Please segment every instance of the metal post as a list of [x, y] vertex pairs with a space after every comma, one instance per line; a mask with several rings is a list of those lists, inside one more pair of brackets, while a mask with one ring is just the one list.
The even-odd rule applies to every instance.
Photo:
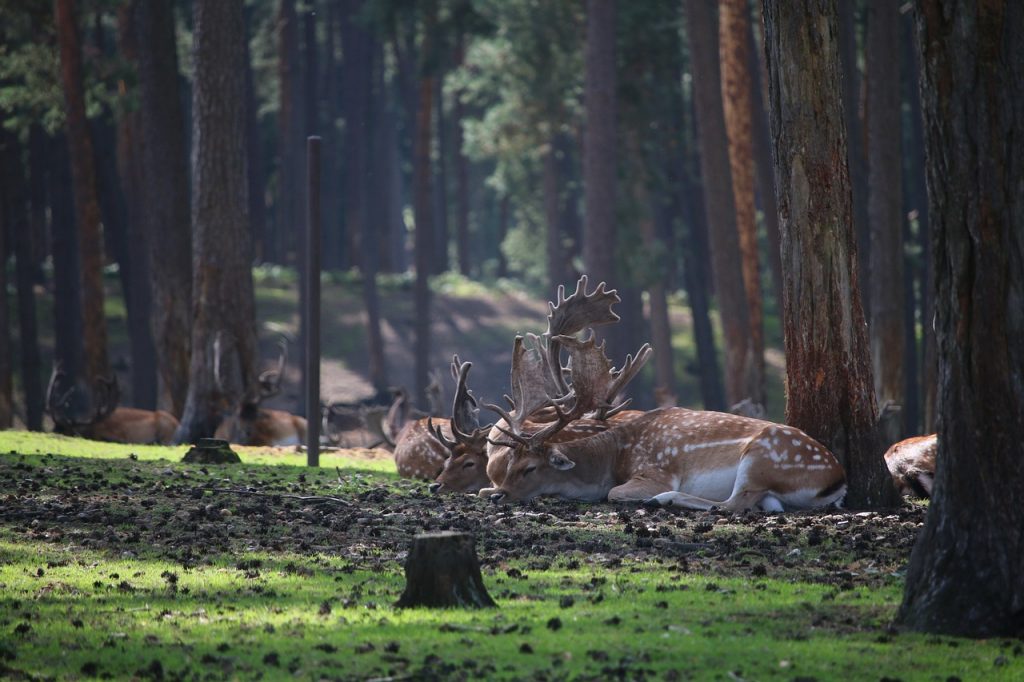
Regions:
[[319, 467], [319, 443], [321, 422], [320, 401], [320, 283], [321, 262], [320, 247], [321, 223], [321, 137], [310, 135], [307, 139], [307, 176], [308, 182], [307, 203], [306, 258], [305, 274], [307, 294], [304, 315], [306, 319], [306, 365], [304, 369], [306, 380], [307, 431], [307, 465], [313, 467]]

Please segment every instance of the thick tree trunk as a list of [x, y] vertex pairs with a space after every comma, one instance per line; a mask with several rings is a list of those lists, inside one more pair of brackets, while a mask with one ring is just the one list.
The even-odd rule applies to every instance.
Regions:
[[140, 2], [137, 7], [138, 55], [142, 148], [142, 174], [146, 180], [141, 189], [146, 209], [143, 213], [144, 229], [148, 243], [152, 303], [151, 320], [160, 384], [158, 406], [180, 416], [183, 412], [188, 390], [192, 315], [192, 243], [190, 222], [186, 131], [181, 99], [172, 7], [168, 2]]
[[416, 535], [405, 565], [406, 588], [395, 606], [402, 608], [418, 607], [439, 608], [452, 607], [467, 608], [495, 607], [495, 603], [488, 593], [482, 579], [474, 545], [474, 539], [471, 534], [447, 531]]
[[839, 32], [842, 81], [843, 114], [847, 133], [848, 164], [852, 195], [854, 229], [857, 247], [858, 281], [862, 294], [862, 304], [866, 314], [870, 309], [870, 291], [867, 283], [870, 277], [869, 263], [870, 245], [870, 232], [868, 214], [868, 170], [861, 113], [861, 80], [858, 64], [857, 27], [857, 2], [839, 2], [840, 19]]
[[1024, 632], [1024, 534], [1024, 507], [1018, 502], [1024, 479], [1024, 345], [1020, 340], [1024, 325], [1024, 208], [1021, 190], [1024, 180], [1017, 134], [1024, 126], [1024, 45], [1024, 4], [1008, 0], [979, 6], [947, 0], [924, 0], [918, 7], [917, 26], [922, 68], [921, 91], [925, 122], [929, 214], [933, 225], [937, 337], [939, 350], [939, 446], [935, 483], [928, 515], [910, 560], [899, 621], [912, 629], [972, 637], [1021, 636]]
[[[247, 193], [244, 97], [245, 39], [242, 0], [197, 0], [194, 6], [194, 49], [195, 79], [193, 91], [193, 173], [192, 204], [195, 313], [192, 335], [189, 391], [181, 424], [175, 436], [176, 442], [189, 442], [212, 435], [224, 410], [235, 407], [239, 399], [254, 401], [258, 396], [254, 293], [251, 271], [251, 251]], [[216, 360], [220, 377], [214, 370]]]
[[[156, 409], [157, 393], [156, 354], [150, 319], [152, 307], [152, 297], [150, 285], [148, 239], [145, 233], [145, 208], [142, 197], [145, 178], [142, 163], [141, 113], [126, 102], [122, 102], [117, 125], [117, 170], [125, 206], [124, 245], [123, 260], [119, 259], [126, 302], [132, 363], [131, 370], [132, 404], [138, 408], [151, 410]], [[133, 0], [121, 6], [118, 11], [117, 45], [121, 56], [134, 66], [138, 60], [137, 32], [135, 28], [137, 3]], [[125, 99], [128, 94], [120, 91], [119, 98]]]
[[847, 153], [839, 91], [838, 20], [835, 0], [795, 0], [784, 3], [765, 3], [766, 44], [770, 79], [772, 132], [779, 195], [786, 305], [784, 316], [786, 360], [787, 422], [805, 431], [830, 448], [847, 470], [849, 489], [846, 503], [853, 508], [895, 505], [898, 498], [881, 456], [884, 449], [876, 434], [877, 413], [867, 338], [857, 282], [850, 185], [846, 163]]
[[870, 290], [870, 340], [876, 397], [881, 405], [890, 402], [902, 405], [904, 393], [904, 322], [901, 163], [901, 106], [898, 62], [899, 9], [896, 3], [882, 3], [868, 5], [867, 70], [868, 184], [869, 188], [868, 212], [871, 244], [869, 258], [870, 280], [860, 285]]
[[79, 239], [84, 354], [86, 379], [91, 383], [111, 373], [107, 353], [107, 332], [104, 314], [104, 295], [102, 273], [104, 263], [94, 157], [91, 134], [86, 116], [83, 86], [81, 48], [73, 0], [56, 0], [56, 25], [60, 54], [61, 76], [66, 105], [66, 116]]
[[747, 0], [725, 0], [719, 4], [719, 51], [721, 63], [721, 91], [734, 201], [749, 325], [751, 359], [748, 397], [758, 404], [765, 405], [763, 298], [760, 277], [754, 185], [754, 162], [752, 122], [753, 97], [751, 88], [749, 43], [750, 31]]
[[49, 141], [47, 155], [49, 160], [48, 187], [49, 204], [51, 208], [51, 247], [53, 260], [54, 296], [53, 326], [54, 330], [54, 361], [59, 362], [69, 378], [80, 376], [82, 324], [78, 251], [78, 237], [74, 219], [69, 160], [65, 134], [61, 133]]
[[754, 364], [754, 355], [750, 337], [750, 319], [743, 276], [741, 256], [721, 95], [716, 20], [713, 3], [706, 0], [685, 0], [685, 12], [689, 39], [701, 166], [714, 284], [722, 324], [725, 347], [725, 394], [729, 405], [758, 394]]
[[616, 0], [587, 0], [584, 96], [586, 120], [583, 143], [583, 173], [585, 228], [583, 256], [585, 270], [593, 282], [605, 281], [612, 287], [618, 286], [615, 269], [616, 231], [616, 177], [617, 171], [615, 34]]

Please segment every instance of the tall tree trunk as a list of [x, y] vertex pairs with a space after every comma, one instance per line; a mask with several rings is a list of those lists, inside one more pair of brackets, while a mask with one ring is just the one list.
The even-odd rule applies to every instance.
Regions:
[[7, 272], [8, 256], [8, 221], [5, 216], [3, 196], [0, 196], [0, 430], [12, 428], [14, 415], [12, 352], [11, 333], [13, 322], [10, 313]]
[[560, 227], [562, 216], [560, 201], [562, 183], [560, 175], [560, 166], [557, 156], [555, 139], [551, 138], [548, 142], [548, 151], [544, 155], [542, 162], [542, 191], [545, 222], [547, 270], [549, 290], [555, 291], [558, 285], [569, 285], [563, 265], [564, 261], [562, 245], [562, 236]]
[[429, 383], [431, 336], [430, 331], [431, 309], [431, 295], [429, 280], [434, 249], [432, 217], [431, 124], [434, 88], [432, 71], [426, 66], [432, 63], [433, 43], [433, 32], [437, 18], [437, 4], [431, 1], [426, 10], [424, 38], [421, 48], [421, 64], [418, 93], [419, 97], [415, 113], [414, 176], [415, 264], [416, 278], [414, 293], [415, 317], [415, 378], [418, 399], [425, 399], [427, 387]]
[[712, 264], [714, 286], [721, 318], [725, 347], [725, 394], [729, 405], [757, 395], [756, 373], [753, 366], [754, 353], [750, 338], [750, 320], [742, 269], [741, 256], [721, 94], [716, 22], [713, 3], [706, 0], [684, 0], [693, 76], [693, 87], [699, 136], [700, 161]]
[[66, 106], [66, 115], [81, 258], [81, 289], [83, 320], [83, 338], [86, 378], [91, 383], [111, 373], [107, 352], [107, 333], [104, 312], [104, 296], [102, 270], [104, 263], [100, 224], [100, 218], [91, 133], [86, 117], [83, 85], [81, 48], [73, 0], [56, 0], [55, 20], [60, 54], [61, 76]]
[[585, 77], [584, 96], [586, 120], [583, 143], [584, 153], [583, 166], [584, 206], [586, 233], [584, 237], [584, 263], [586, 271], [594, 282], [605, 281], [615, 287], [616, 205], [617, 145], [616, 136], [616, 85], [615, 48], [616, 0], [588, 0], [586, 11]]
[[447, 170], [448, 148], [448, 121], [444, 111], [443, 88], [443, 73], [439, 66], [434, 77], [434, 86], [435, 122], [437, 137], [436, 145], [437, 159], [434, 168], [435, 176], [433, 184], [434, 230], [434, 255], [432, 263], [432, 274], [444, 273], [448, 268], [448, 248], [449, 238], [448, 215], [448, 175]]
[[[917, 97], [918, 83], [915, 37], [912, 12], [907, 11], [899, 17], [900, 49], [901, 109], [907, 104], [906, 113], [901, 116], [901, 126], [909, 143], [902, 156], [901, 173], [901, 218], [903, 247], [910, 246], [916, 242], [912, 227], [912, 216], [919, 215], [918, 206], [928, 201], [924, 184], [923, 150], [913, 148], [915, 140], [920, 143], [919, 131], [916, 135], [912, 128], [921, 126], [914, 119], [914, 114], [920, 115], [919, 98], [916, 105], [911, 101]], [[923, 315], [924, 301], [930, 291], [925, 291], [924, 265], [925, 253], [915, 259], [911, 249], [903, 248], [904, 342], [904, 396], [902, 418], [905, 435], [922, 434], [921, 403], [921, 363], [919, 359], [923, 349], [918, 349], [917, 330], [917, 314]], [[920, 185], [920, 195], [915, 197], [915, 188]], [[922, 326], [927, 336], [930, 323]]]
[[179, 78], [172, 6], [162, 2], [140, 2], [137, 7], [138, 55], [142, 149], [142, 175], [146, 179], [141, 189], [146, 209], [143, 213], [144, 229], [148, 243], [152, 303], [151, 320], [160, 384], [158, 406], [179, 416], [183, 413], [189, 383], [192, 313], [192, 244], [189, 203], [188, 149]]
[[909, 167], [905, 184], [905, 200], [908, 206], [906, 221], [912, 215], [916, 216], [920, 254], [920, 317], [922, 332], [921, 355], [921, 378], [920, 382], [922, 433], [933, 433], [936, 429], [938, 368], [937, 364], [935, 330], [933, 324], [933, 303], [935, 290], [932, 263], [932, 245], [926, 179], [925, 154], [923, 136], [923, 122], [919, 84], [921, 71], [919, 63], [913, 12], [904, 17], [905, 31], [903, 40], [905, 55], [906, 77], [904, 81], [906, 94], [905, 99], [908, 104], [907, 131], [908, 148], [904, 156]]
[[54, 330], [54, 363], [58, 362], [70, 378], [79, 376], [81, 360], [82, 319], [80, 289], [80, 269], [78, 255], [78, 237], [74, 217], [69, 160], [65, 134], [61, 133], [47, 143], [48, 171], [48, 202], [51, 208], [51, 227], [54, 286], [53, 326]]
[[858, 281], [862, 294], [862, 302], [865, 312], [870, 312], [870, 291], [867, 283], [870, 277], [869, 263], [870, 243], [870, 231], [868, 213], [868, 170], [861, 113], [861, 82], [858, 60], [856, 2], [839, 2], [840, 20], [839, 25], [840, 55], [842, 78], [843, 117], [846, 125], [849, 175], [851, 184], [854, 228], [857, 247]]
[[784, 318], [786, 360], [787, 422], [798, 427], [831, 448], [848, 473], [847, 504], [852, 507], [877, 507], [894, 505], [898, 498], [884, 463], [876, 428], [877, 414], [867, 337], [857, 282], [852, 211], [846, 145], [839, 92], [838, 19], [835, 0], [794, 0], [784, 3], [765, 3], [766, 48], [770, 78], [772, 134], [778, 184], [786, 292]]
[[867, 98], [869, 221], [871, 243], [869, 257], [870, 280], [860, 284], [870, 290], [870, 339], [876, 397], [881, 405], [889, 401], [902, 406], [904, 393], [904, 316], [901, 174], [901, 106], [898, 62], [899, 10], [895, 3], [875, 3], [868, 6], [867, 59]]
[[[679, 159], [679, 188], [676, 199], [688, 227], [682, 252], [685, 287], [693, 321], [694, 344], [697, 352], [697, 371], [703, 404], [706, 410], [725, 411], [727, 407], [710, 314], [709, 279], [707, 269], [708, 259], [707, 213], [704, 207], [696, 149], [692, 148]], [[697, 143], [693, 135], [693, 145]]]
[[748, 0], [725, 0], [719, 4], [719, 51], [721, 63], [721, 92], [729, 160], [742, 266], [742, 273], [749, 319], [750, 348], [752, 355], [749, 371], [749, 398], [761, 405], [766, 405], [765, 386], [763, 299], [760, 277], [754, 181], [754, 159], [752, 125], [753, 101], [750, 70], [751, 60], [749, 49], [750, 30]]
[[[767, 84], [762, 76], [765, 72], [764, 53], [755, 39], [753, 26], [748, 23], [748, 42], [750, 46], [748, 68], [751, 77], [754, 154], [758, 194], [763, 216], [768, 246], [768, 263], [771, 270], [776, 309], [780, 316], [783, 309], [783, 277], [781, 257], [781, 243], [770, 135], [768, 113], [766, 107], [767, 97], [766, 92]], [[761, 25], [759, 12], [755, 20]]]
[[36, 316], [33, 272], [34, 264], [32, 244], [33, 231], [28, 216], [28, 186], [26, 182], [22, 147], [14, 135], [2, 129], [0, 133], [0, 175], [3, 181], [3, 193], [0, 210], [4, 215], [3, 223], [9, 227], [14, 248], [15, 262], [16, 295], [20, 349], [20, 367], [25, 399], [25, 418], [28, 429], [37, 431], [42, 429], [43, 398], [40, 380], [41, 362], [38, 341], [38, 328]]
[[[142, 197], [145, 178], [142, 163], [141, 113], [123, 100], [120, 108], [117, 132], [117, 168], [126, 210], [124, 261], [120, 261], [123, 273], [132, 361], [132, 397], [134, 406], [151, 410], [156, 408], [157, 395], [156, 351], [150, 323], [152, 296], [150, 285], [148, 240], [145, 231], [145, 208]], [[117, 42], [120, 55], [134, 66], [138, 60], [137, 33], [135, 29], [137, 2], [132, 0], [118, 8]], [[119, 91], [119, 98], [126, 99], [127, 89]]]
[[[245, 38], [242, 0], [196, 0], [194, 7], [194, 46], [192, 210], [195, 313], [192, 335], [189, 391], [181, 424], [175, 436], [176, 442], [189, 442], [212, 435], [224, 410], [235, 405], [224, 398], [255, 401], [258, 396], [255, 316], [247, 190], [244, 95]], [[221, 376], [215, 376], [215, 359]]]
[[[469, 277], [472, 269], [471, 264], [469, 225], [469, 161], [463, 151], [463, 125], [466, 114], [461, 98], [461, 92], [457, 91], [454, 95], [453, 126], [453, 154], [455, 162], [456, 188], [456, 250], [459, 268], [462, 275]], [[463, 65], [465, 50], [465, 31], [460, 25], [456, 34], [455, 62], [454, 68], [458, 69]]]
[[[253, 66], [247, 38], [245, 42], [246, 58], [245, 84], [246, 132], [248, 165], [247, 172], [250, 223], [252, 236], [254, 259], [261, 262], [268, 248], [268, 226], [265, 199], [266, 177], [267, 173], [264, 162], [258, 114], [258, 107], [253, 79]], [[246, 16], [247, 36], [252, 30], [252, 6], [246, 8]], [[332, 196], [337, 193], [329, 192]]]
[[925, 120], [929, 214], [933, 225], [937, 338], [939, 350], [939, 448], [934, 489], [926, 522], [911, 556], [899, 621], [912, 629], [975, 637], [1018, 637], [1024, 634], [1024, 535], [1024, 508], [1018, 502], [1024, 479], [1024, 346], [1021, 342], [1024, 319], [1024, 204], [1021, 191], [1024, 181], [1018, 134], [1024, 127], [1024, 45], [1024, 3], [1007, 1], [976, 5], [940, 0], [925, 0], [918, 5], [917, 27], [922, 69], [921, 93]]

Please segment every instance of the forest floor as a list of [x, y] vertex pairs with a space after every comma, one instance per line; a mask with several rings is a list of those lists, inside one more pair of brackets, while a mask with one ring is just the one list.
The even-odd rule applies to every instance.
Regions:
[[[397, 479], [388, 452], [370, 451], [330, 453], [319, 470], [303, 467], [296, 452], [240, 449], [244, 464], [218, 467], [180, 464], [181, 449], [90, 444], [70, 438], [1, 434], [0, 480], [0, 676], [15, 679], [359, 679], [430, 679], [1015, 680], [1024, 677], [1024, 648], [1019, 640], [974, 641], [901, 632], [891, 625], [901, 597], [903, 572], [927, 507], [913, 502], [889, 512], [832, 511], [770, 515], [680, 511], [543, 499], [524, 505], [495, 505], [473, 496], [431, 496], [422, 482]], [[499, 608], [470, 611], [394, 608], [404, 584], [403, 563], [416, 533], [446, 529], [473, 532], [486, 585]]]

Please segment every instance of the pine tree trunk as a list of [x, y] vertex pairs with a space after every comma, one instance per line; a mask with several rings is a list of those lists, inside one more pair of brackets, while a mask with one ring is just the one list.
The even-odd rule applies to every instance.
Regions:
[[722, 324], [725, 348], [725, 395], [729, 405], [753, 396], [757, 390], [750, 333], [750, 319], [742, 269], [742, 263], [721, 95], [716, 23], [713, 4], [707, 0], [685, 0], [685, 6], [690, 48], [702, 178], [715, 292]]
[[[145, 230], [144, 206], [142, 197], [145, 180], [142, 163], [141, 113], [124, 101], [120, 109], [117, 130], [117, 170], [126, 210], [124, 260], [118, 260], [123, 273], [122, 282], [125, 290], [132, 363], [132, 404], [140, 409], [156, 410], [157, 392], [156, 354], [150, 321], [152, 298], [150, 283], [148, 240]], [[118, 8], [117, 42], [120, 55], [134, 66], [138, 60], [137, 32], [135, 28], [137, 2], [133, 0]], [[122, 100], [126, 97], [125, 93], [118, 93]]]
[[6, 201], [0, 193], [0, 430], [12, 428], [14, 415], [12, 353], [11, 333], [13, 322], [10, 313], [7, 272], [8, 256], [7, 234], [8, 230], [4, 206]]
[[142, 148], [142, 174], [145, 179], [141, 190], [146, 209], [143, 213], [144, 229], [148, 242], [152, 307], [150, 319], [155, 346], [159, 384], [158, 406], [180, 416], [183, 412], [188, 390], [192, 316], [192, 242], [190, 222], [186, 131], [180, 89], [172, 7], [164, 2], [140, 2], [137, 7], [138, 61]]
[[[453, 152], [455, 163], [456, 185], [456, 250], [459, 268], [462, 275], [469, 277], [472, 269], [469, 241], [469, 161], [463, 151], [463, 123], [465, 116], [465, 108], [461, 100], [461, 93], [456, 91], [455, 96], [453, 116]], [[464, 61], [464, 53], [465, 31], [460, 27], [456, 32], [455, 69], [461, 68]]]
[[417, 396], [423, 400], [429, 382], [431, 338], [431, 293], [429, 284], [434, 246], [432, 215], [431, 125], [434, 89], [432, 72], [425, 67], [431, 63], [433, 50], [432, 35], [437, 19], [437, 4], [430, 1], [425, 20], [425, 38], [421, 48], [421, 72], [418, 89], [419, 97], [415, 112], [414, 171], [415, 270], [416, 276], [414, 291], [415, 319], [415, 373]]
[[[194, 6], [194, 47], [195, 79], [193, 90], [193, 169], [192, 204], [195, 313], [192, 334], [189, 392], [176, 441], [181, 443], [212, 436], [223, 412], [234, 407], [240, 399], [254, 401], [258, 396], [254, 293], [251, 271], [251, 252], [247, 190], [244, 95], [245, 39], [242, 0], [197, 0]], [[222, 352], [219, 360], [220, 378], [214, 370], [216, 346]]]
[[86, 117], [83, 87], [81, 48], [73, 0], [56, 0], [55, 20], [60, 54], [60, 68], [66, 106], [66, 117], [79, 239], [82, 308], [83, 316], [83, 339], [86, 378], [91, 383], [111, 373], [107, 353], [107, 332], [104, 311], [104, 295], [102, 273], [104, 262], [94, 156], [91, 133]]
[[905, 346], [904, 323], [901, 164], [901, 114], [898, 41], [899, 31], [899, 9], [895, 3], [876, 3], [868, 5], [867, 70], [868, 187], [869, 191], [868, 215], [871, 243], [869, 257], [870, 280], [860, 285], [870, 290], [870, 340], [876, 397], [881, 405], [890, 402], [903, 406], [904, 398], [904, 356]]
[[54, 292], [54, 362], [59, 363], [70, 378], [79, 376], [81, 365], [82, 322], [80, 288], [80, 270], [78, 256], [78, 236], [74, 220], [69, 160], [65, 134], [61, 133], [49, 140], [47, 147], [48, 167], [48, 193], [51, 210], [51, 246], [53, 262]]
[[830, 448], [847, 470], [849, 488], [846, 505], [856, 508], [891, 506], [898, 500], [882, 458], [884, 448], [876, 434], [877, 413], [867, 337], [857, 282], [852, 210], [841, 102], [839, 98], [838, 11], [834, 0], [795, 0], [791, 2], [765, 5], [766, 48], [770, 81], [772, 133], [779, 194], [786, 304], [783, 321], [785, 330], [787, 423], [797, 426]]
[[862, 295], [862, 304], [866, 315], [870, 310], [870, 291], [867, 283], [870, 278], [869, 262], [870, 246], [870, 231], [868, 213], [868, 169], [861, 112], [861, 79], [858, 65], [857, 28], [857, 2], [839, 2], [840, 19], [839, 30], [842, 83], [843, 115], [846, 125], [848, 145], [848, 164], [852, 196], [854, 230], [857, 248], [858, 280]]
[[743, 280], [749, 321], [750, 350], [752, 357], [749, 369], [749, 398], [758, 404], [765, 405], [765, 383], [763, 301], [760, 277], [754, 183], [754, 162], [752, 122], [753, 97], [751, 88], [749, 42], [750, 31], [747, 0], [725, 0], [719, 4], [719, 51], [721, 63], [721, 93], [739, 241]]
[[927, 155], [926, 163], [936, 285], [936, 325], [939, 354], [939, 448], [934, 489], [926, 522], [911, 557], [899, 622], [915, 630], [973, 637], [1024, 636], [1024, 535], [1024, 510], [1019, 501], [1024, 479], [1024, 345], [1020, 340], [1024, 324], [1024, 230], [1024, 204], [1021, 200], [1024, 171], [1019, 164], [1020, 146], [1016, 134], [1024, 128], [1024, 45], [1024, 3], [1006, 1], [977, 6], [943, 0], [925, 0], [918, 5], [917, 27], [922, 69], [921, 87]]
[[615, 264], [616, 232], [616, 176], [617, 172], [615, 30], [616, 20], [616, 0], [588, 0], [586, 10], [586, 29], [584, 95], [586, 121], [583, 143], [583, 172], [585, 231], [583, 249], [584, 267], [592, 282], [606, 281], [610, 287], [622, 286], [616, 280]]

